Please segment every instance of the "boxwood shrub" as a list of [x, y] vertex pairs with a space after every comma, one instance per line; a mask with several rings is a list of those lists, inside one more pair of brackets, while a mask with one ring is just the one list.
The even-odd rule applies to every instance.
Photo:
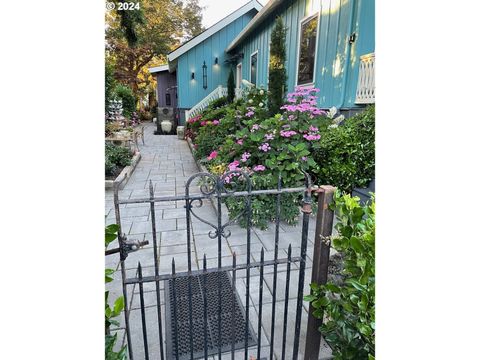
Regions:
[[345, 120], [343, 124], [335, 128], [328, 128], [323, 131], [319, 147], [314, 150], [313, 154], [314, 158], [318, 165], [315, 171], [319, 183], [332, 185], [343, 191], [350, 193], [355, 187], [367, 187], [369, 183], [375, 176], [375, 110], [374, 106], [369, 106], [365, 111]]

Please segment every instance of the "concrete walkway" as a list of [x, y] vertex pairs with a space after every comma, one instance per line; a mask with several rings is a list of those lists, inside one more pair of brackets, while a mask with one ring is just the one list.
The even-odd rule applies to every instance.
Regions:
[[[119, 193], [120, 199], [149, 197], [148, 183], [152, 181], [156, 196], [184, 195], [185, 191], [185, 184], [189, 177], [199, 171], [186, 142], [174, 136], [154, 136], [154, 124], [146, 124], [145, 133], [145, 145], [140, 144], [141, 159], [131, 178]], [[160, 273], [170, 273], [173, 256], [178, 271], [187, 271], [186, 221], [185, 202], [155, 203], [157, 236], [160, 257], [159, 261]], [[129, 204], [120, 206], [122, 230], [129, 239], [149, 240], [149, 245], [138, 251], [130, 254], [125, 262], [128, 277], [135, 277], [138, 261], [142, 264], [143, 276], [154, 275], [154, 265], [150, 204]], [[208, 233], [213, 228], [193, 218], [192, 223], [192, 267], [199, 270], [202, 266], [203, 254], [207, 256], [209, 268], [217, 265], [217, 241], [209, 238]], [[157, 322], [156, 295], [154, 284], [144, 285], [148, 337], [150, 350], [150, 359], [160, 359]], [[131, 310], [130, 323], [135, 359], [144, 359], [144, 354], [138, 287], [129, 286], [129, 303]], [[273, 278], [272, 269], [266, 266], [264, 275], [262, 330], [262, 356], [266, 356], [270, 341]], [[228, 228], [231, 232], [222, 249], [222, 262], [223, 266], [231, 264], [233, 251], [237, 254], [237, 263], [246, 263], [246, 230], [234, 225]], [[278, 267], [276, 314], [274, 347], [277, 357], [281, 352], [281, 343], [283, 328], [286, 265]], [[274, 227], [272, 226], [266, 231], [252, 228], [251, 239], [251, 261], [259, 261], [262, 246], [265, 250], [265, 260], [273, 259], [274, 241]], [[301, 227], [281, 224], [279, 246], [279, 258], [287, 258], [288, 244], [292, 244], [292, 256], [300, 256]], [[298, 267], [293, 263], [290, 281], [287, 344], [287, 359], [290, 355], [293, 345], [293, 330], [298, 282]], [[253, 327], [257, 332], [259, 303], [258, 299], [259, 279], [259, 272], [252, 269], [250, 289], [250, 317]], [[119, 255], [106, 256], [106, 267], [115, 269], [115, 280], [107, 285], [111, 300], [121, 295], [121, 275], [119, 271]], [[310, 223], [304, 294], [308, 294], [311, 275], [311, 264], [315, 224], [312, 216]], [[115, 223], [115, 213], [113, 207], [113, 191], [106, 191], [105, 210], [107, 224]], [[203, 218], [215, 223], [217, 214], [207, 200], [201, 208], [195, 209], [196, 213]], [[303, 308], [299, 358], [303, 359], [308, 304], [304, 301]], [[237, 274], [237, 290], [245, 307], [245, 273], [240, 270]], [[119, 338], [125, 340], [123, 315], [120, 319]], [[327, 359], [330, 354], [329, 348], [322, 347], [320, 359]], [[162, 283], [161, 299], [162, 311], [164, 315], [164, 296]], [[243, 358], [239, 352], [238, 358]]]

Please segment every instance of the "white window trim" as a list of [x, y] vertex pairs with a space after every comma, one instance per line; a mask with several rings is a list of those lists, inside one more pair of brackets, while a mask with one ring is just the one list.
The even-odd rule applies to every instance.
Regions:
[[[296, 67], [295, 82], [295, 86], [299, 86], [308, 88], [310, 87], [314, 87], [316, 78], [317, 58], [318, 58], [317, 54], [319, 37], [320, 17], [319, 14], [320, 14], [319, 10], [311, 15], [307, 16], [300, 20], [298, 30], [297, 54], [296, 59]], [[315, 56], [312, 82], [307, 83], [299, 85], [298, 82], [299, 58], [300, 53], [301, 37], [302, 31], [301, 31], [303, 23], [304, 23], [314, 18], [314, 17], [318, 17], [317, 26], [317, 30], [315, 48]]]
[[[240, 89], [242, 84], [242, 77], [243, 67], [242, 62], [238, 62], [236, 66], [236, 73], [237, 77], [236, 84], [236, 89]], [[240, 74], [240, 76], [238, 76], [239, 74], [238, 70], [240, 66], [241, 69]]]
[[250, 82], [252, 83], [251, 73], [252, 65], [252, 57], [255, 55], [257, 55], [257, 61], [256, 78], [256, 82], [255, 86], [257, 86], [258, 78], [258, 61], [259, 63], [258, 54], [258, 49], [250, 55], [249, 75]]

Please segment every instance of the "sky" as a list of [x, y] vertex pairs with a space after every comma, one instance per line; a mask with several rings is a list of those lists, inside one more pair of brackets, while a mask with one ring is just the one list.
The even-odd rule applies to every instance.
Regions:
[[[219, 21], [229, 14], [233, 12], [248, 2], [249, 0], [200, 0], [199, 3], [200, 5], [205, 7], [203, 14], [203, 25], [207, 28]], [[260, 4], [265, 5], [269, 0], [258, 0]]]

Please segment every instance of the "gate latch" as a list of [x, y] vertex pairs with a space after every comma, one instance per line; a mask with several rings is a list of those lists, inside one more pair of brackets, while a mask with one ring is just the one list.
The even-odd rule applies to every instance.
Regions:
[[134, 252], [140, 249], [140, 248], [149, 244], [149, 241], [147, 240], [142, 241], [133, 239], [132, 240], [128, 240], [124, 235], [120, 235], [119, 238], [120, 247], [105, 251], [105, 255], [110, 255], [119, 252], [120, 254], [120, 258], [122, 261], [126, 259], [127, 258], [129, 253]]

